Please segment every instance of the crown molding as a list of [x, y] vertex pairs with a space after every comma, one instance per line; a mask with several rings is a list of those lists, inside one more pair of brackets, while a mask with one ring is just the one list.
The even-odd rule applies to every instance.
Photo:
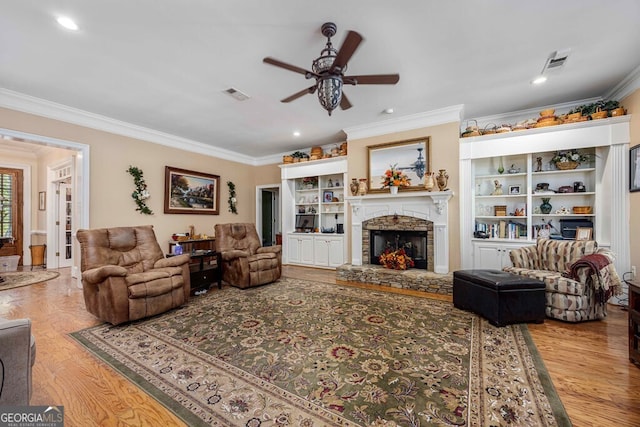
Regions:
[[453, 122], [460, 122], [464, 106], [461, 104], [440, 109], [401, 117], [388, 120], [351, 127], [343, 129], [347, 136], [347, 140], [353, 140], [411, 130]]
[[604, 98], [607, 99], [621, 100], [628, 96], [638, 89], [640, 88], [640, 66], [639, 66], [630, 73], [630, 74], [613, 88]]
[[133, 138], [187, 151], [250, 165], [256, 165], [256, 160], [251, 157], [217, 147], [213, 147], [204, 143], [161, 132], [74, 108], [6, 89], [0, 88], [0, 107], [6, 108], [82, 126], [119, 135]]

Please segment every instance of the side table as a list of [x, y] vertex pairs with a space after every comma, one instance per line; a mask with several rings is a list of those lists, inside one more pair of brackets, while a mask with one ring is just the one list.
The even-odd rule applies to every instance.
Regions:
[[[191, 295], [200, 295], [205, 293], [209, 290], [212, 283], [216, 281], [220, 290], [222, 287], [221, 263], [219, 258], [219, 254], [212, 250], [193, 250], [190, 254], [192, 261], [190, 265]], [[176, 256], [174, 254], [167, 254], [166, 257]]]
[[630, 361], [639, 366], [640, 366], [640, 283], [632, 281], [627, 281], [629, 296], [628, 319], [629, 357]]

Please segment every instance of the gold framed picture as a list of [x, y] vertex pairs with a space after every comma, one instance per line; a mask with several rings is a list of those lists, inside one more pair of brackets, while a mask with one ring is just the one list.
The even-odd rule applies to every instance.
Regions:
[[593, 229], [590, 227], [576, 227], [576, 234], [575, 239], [578, 240], [591, 240], [592, 238]]

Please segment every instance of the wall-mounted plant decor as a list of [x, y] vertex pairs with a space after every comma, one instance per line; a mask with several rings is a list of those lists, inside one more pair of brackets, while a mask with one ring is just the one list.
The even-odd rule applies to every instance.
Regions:
[[135, 209], [142, 214], [152, 215], [153, 211], [146, 205], [145, 200], [151, 196], [147, 190], [147, 185], [143, 177], [143, 172], [138, 167], [130, 166], [127, 172], [133, 176], [134, 180], [135, 190], [131, 195], [138, 207]]
[[237, 202], [236, 196], [235, 185], [232, 181], [227, 181], [227, 183], [229, 190], [229, 196], [228, 201], [229, 207], [229, 211], [235, 214], [237, 214], [236, 202]]

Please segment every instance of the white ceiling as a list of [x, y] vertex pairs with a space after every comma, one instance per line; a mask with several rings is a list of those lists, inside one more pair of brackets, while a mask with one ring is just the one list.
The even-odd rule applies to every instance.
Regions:
[[[8, 93], [26, 95], [255, 158], [344, 141], [343, 129], [463, 104], [466, 119], [606, 96], [640, 67], [640, 0], [540, 0], [533, 2], [506, 0], [409, 0], [389, 1], [367, 0], [318, 1], [286, 0], [67, 0], [61, 1], [3, 0], [0, 16], [0, 89], [0, 105]], [[328, 21], [337, 23], [338, 31], [332, 42], [338, 48], [348, 30], [358, 31], [365, 39], [349, 63], [348, 74], [400, 73], [399, 84], [348, 86], [344, 89], [354, 107], [347, 111], [336, 110], [330, 118], [312, 94], [287, 104], [278, 101], [312, 84], [301, 75], [262, 63], [267, 55], [308, 70], [326, 43], [319, 26]], [[570, 48], [570, 56], [563, 69], [552, 74], [543, 86], [532, 86], [529, 81], [541, 71], [550, 52]], [[60, 28], [54, 18], [62, 14], [73, 17], [81, 28], [76, 33]], [[231, 86], [251, 96], [241, 103], [222, 92]], [[385, 108], [395, 108], [393, 117], [381, 113]], [[297, 139], [292, 134], [295, 129], [302, 133]]]

